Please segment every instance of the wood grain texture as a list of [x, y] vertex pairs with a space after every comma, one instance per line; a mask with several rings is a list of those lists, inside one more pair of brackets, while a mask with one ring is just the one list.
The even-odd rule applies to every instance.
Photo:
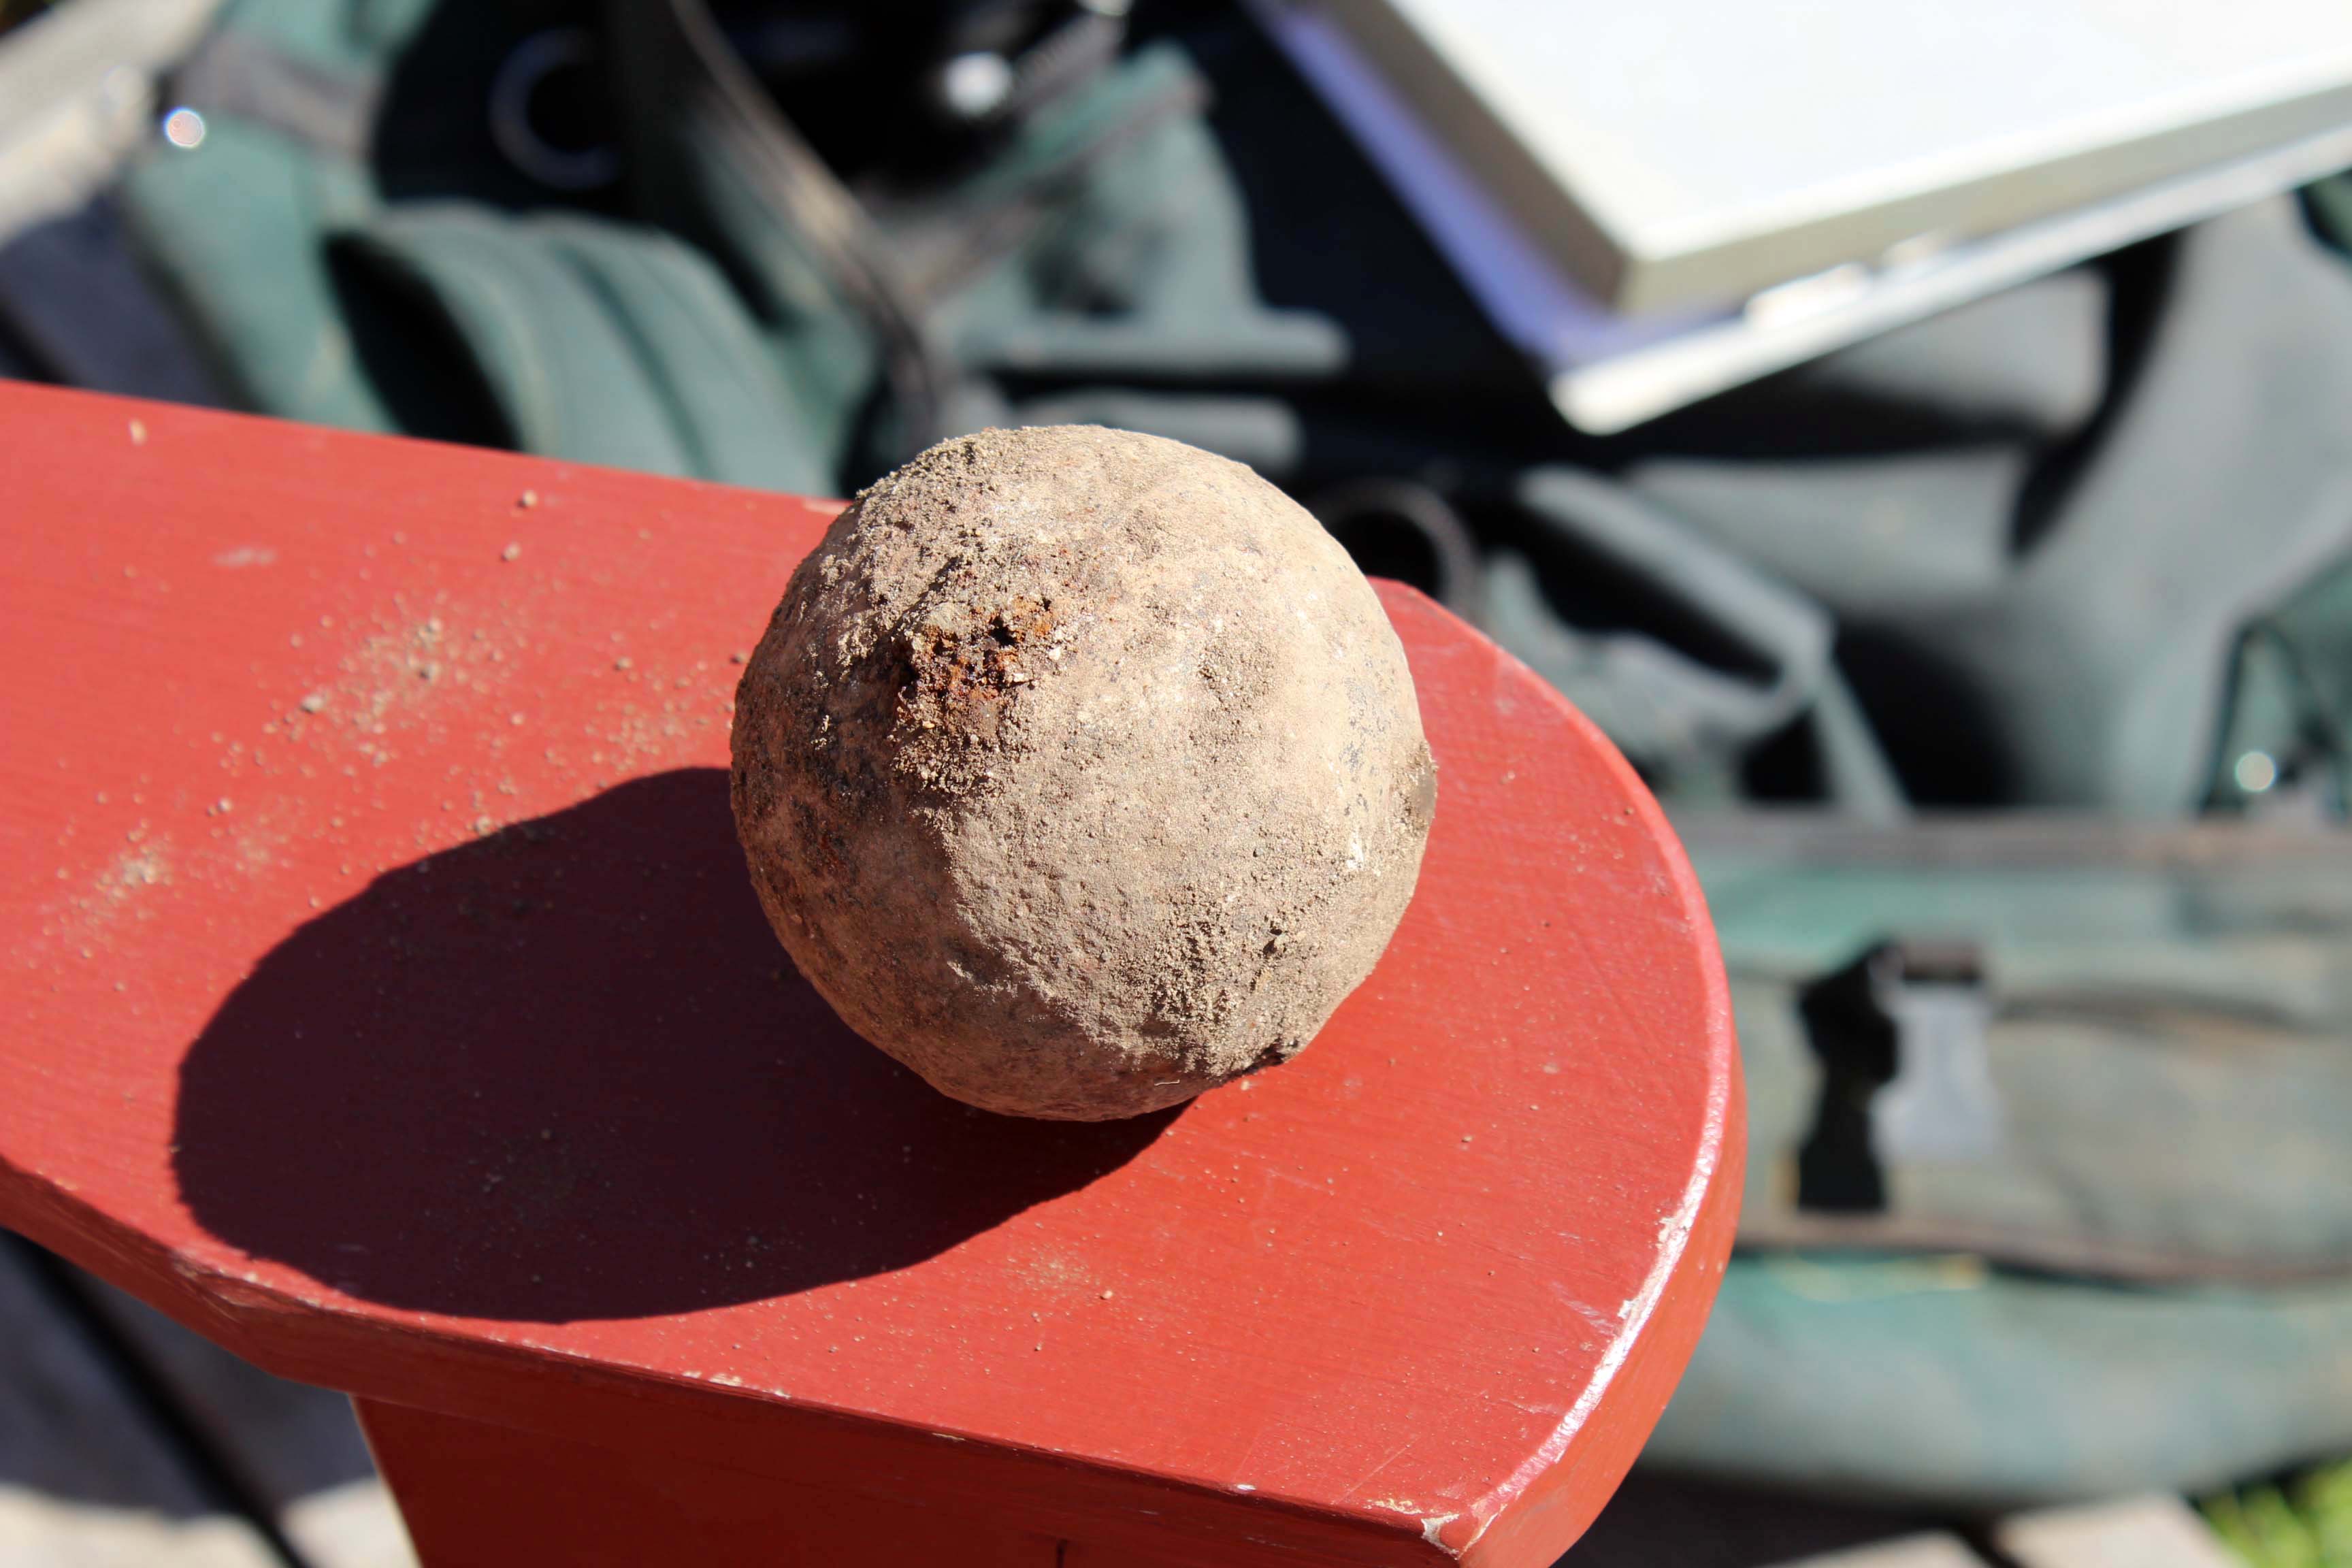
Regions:
[[876, 1509], [916, 1498], [983, 1531], [1226, 1561], [1547, 1563], [1585, 1527], [1637, 1452], [1697, 1337], [1731, 1239], [1740, 1163], [1738, 1068], [1720, 967], [1696, 886], [1655, 805], [1605, 740], [1530, 673], [1418, 595], [1385, 585], [1441, 770], [1441, 803], [1418, 894], [1382, 963], [1298, 1062], [1136, 1122], [1054, 1126], [988, 1117], [947, 1101], [840, 1028], [764, 931], [732, 841], [722, 768], [734, 667], [833, 505], [70, 394], [0, 386], [0, 488], [13, 511], [0, 581], [14, 679], [0, 686], [0, 920], [11, 959], [0, 984], [0, 1217], [275, 1372], [439, 1415], [775, 1478]]

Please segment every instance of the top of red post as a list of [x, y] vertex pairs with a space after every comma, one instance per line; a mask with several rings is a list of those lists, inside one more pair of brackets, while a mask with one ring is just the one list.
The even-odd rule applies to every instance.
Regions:
[[1409, 589], [1381, 588], [1413, 668], [1442, 793], [1418, 893], [1380, 968], [1297, 1062], [1138, 1121], [1079, 1125], [1001, 1120], [942, 1099], [834, 1021], [763, 927], [730, 834], [723, 767], [736, 665], [834, 504], [79, 395], [0, 385], [0, 495], [5, 495], [0, 795], [0, 1218], [276, 1371], [399, 1404], [804, 1479], [835, 1464], [842, 1485], [1137, 1542], [1189, 1542], [1229, 1563], [1309, 1551], [1334, 1561], [1547, 1563], [1584, 1529], [1638, 1451], [1696, 1339], [1732, 1237], [1741, 1155], [1738, 1080], [1727, 996], [1699, 890], [1650, 795], [1594, 729], [1520, 665]]

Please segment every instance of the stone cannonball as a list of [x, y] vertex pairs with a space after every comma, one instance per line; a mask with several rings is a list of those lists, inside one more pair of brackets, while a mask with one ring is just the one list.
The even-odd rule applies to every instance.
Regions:
[[1404, 654], [1373, 592], [1345, 552], [1302, 508], [1243, 466], [1166, 439], [1089, 426], [987, 431], [942, 442], [859, 495], [795, 573], [740, 684], [733, 736], [732, 805], [754, 885], [770, 921], [803, 973], [853, 1029], [949, 1095], [996, 1112], [1072, 1120], [1120, 1118], [1164, 1107], [1298, 1053], [1376, 963], [1414, 890], [1437, 786]]

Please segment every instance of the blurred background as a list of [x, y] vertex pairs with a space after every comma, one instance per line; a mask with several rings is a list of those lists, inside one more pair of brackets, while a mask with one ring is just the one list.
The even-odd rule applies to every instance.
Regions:
[[[2338, 0], [0, 0], [0, 375], [803, 493], [845, 496], [938, 437], [993, 425], [1094, 423], [1165, 434], [1245, 461], [1305, 502], [1370, 572], [1414, 583], [1514, 652], [1599, 721], [1665, 801], [1705, 881], [1731, 974], [1752, 1117], [1742, 1239], [1700, 1352], [1636, 1473], [1570, 1562], [1670, 1568], [2351, 1564], [2352, 1289], [2352, 10]], [[341, 1397], [273, 1380], [17, 1238], [0, 1236], [0, 1564], [396, 1565], [407, 1548]]]

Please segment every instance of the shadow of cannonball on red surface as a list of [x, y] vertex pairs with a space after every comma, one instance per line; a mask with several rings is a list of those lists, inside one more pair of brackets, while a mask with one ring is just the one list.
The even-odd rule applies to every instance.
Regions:
[[783, 1294], [908, 1266], [1112, 1172], [1147, 1146], [1177, 1112], [1084, 1125], [996, 1117], [951, 1101], [850, 1032], [797, 973], [764, 923], [734, 838], [723, 771], [694, 768], [652, 777], [391, 873], [292, 934], [228, 998], [183, 1062], [174, 1166], [184, 1201], [210, 1233], [253, 1256], [289, 1264], [346, 1293], [391, 1306], [485, 1318], [548, 1321], [663, 1314]]

